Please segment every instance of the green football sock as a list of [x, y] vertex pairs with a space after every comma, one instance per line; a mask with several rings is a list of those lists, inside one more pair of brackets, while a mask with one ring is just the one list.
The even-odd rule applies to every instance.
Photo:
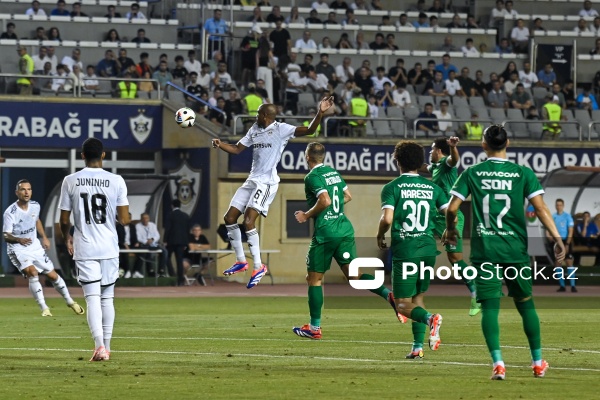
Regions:
[[502, 360], [499, 335], [500, 335], [499, 319], [500, 299], [496, 297], [496, 299], [481, 300], [482, 310], [482, 316], [481, 323], [483, 334], [485, 338], [487, 346], [494, 363]]
[[[475, 282], [472, 280], [466, 279], [464, 276], [462, 279], [468, 288], [471, 294], [472, 294], [476, 293], [476, 289]], [[462, 259], [455, 263], [460, 267], [461, 271], [466, 267], [469, 265]]]
[[541, 332], [539, 318], [532, 297], [529, 300], [522, 302], [515, 301], [516, 307], [522, 318], [524, 330], [528, 340], [533, 361], [537, 361], [542, 360], [541, 341]]
[[429, 318], [433, 315], [426, 310], [421, 307], [417, 306], [417, 307], [413, 308], [411, 312], [410, 317], [413, 321], [422, 323], [423, 324], [428, 325]]
[[308, 286], [308, 300], [310, 316], [310, 324], [315, 327], [320, 327], [321, 315], [322, 307], [324, 302], [323, 291], [322, 286]]
[[423, 347], [424, 340], [426, 329], [426, 325], [422, 323], [413, 321], [412, 324], [413, 339], [413, 343], [412, 350], [418, 349], [422, 349]]
[[[370, 289], [369, 291], [387, 300], [390, 290], [385, 287], [383, 285], [376, 289]], [[372, 275], [362, 273], [359, 279], [360, 280], [375, 280], [375, 277]]]

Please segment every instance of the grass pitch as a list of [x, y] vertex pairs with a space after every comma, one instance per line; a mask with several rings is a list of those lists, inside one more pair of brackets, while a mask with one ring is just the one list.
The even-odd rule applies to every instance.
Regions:
[[323, 314], [323, 341], [313, 341], [295, 336], [290, 327], [308, 322], [306, 298], [263, 298], [129, 299], [116, 299], [117, 317], [110, 362], [90, 363], [93, 345], [85, 319], [72, 313], [60, 299], [47, 299], [55, 317], [42, 319], [33, 299], [11, 299], [0, 302], [3, 329], [0, 333], [0, 355], [2, 374], [0, 399], [164, 399], [305, 398], [484, 399], [597, 399], [597, 378], [600, 371], [600, 349], [597, 336], [597, 311], [592, 309], [598, 299], [537, 298], [542, 328], [544, 355], [551, 367], [544, 379], [532, 378], [529, 353], [519, 316], [509, 299], [504, 300], [501, 315], [501, 337], [507, 370], [507, 381], [490, 381], [491, 366], [480, 328], [480, 316], [470, 318], [467, 313], [468, 298], [427, 298], [427, 307], [443, 313], [442, 346], [437, 352], [425, 351], [425, 361], [404, 360], [412, 341], [411, 325], [400, 325], [382, 299], [378, 309], [345, 309], [326, 307]]

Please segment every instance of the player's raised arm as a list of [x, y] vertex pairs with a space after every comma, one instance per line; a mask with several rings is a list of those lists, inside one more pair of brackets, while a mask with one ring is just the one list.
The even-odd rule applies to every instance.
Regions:
[[450, 150], [450, 154], [446, 161], [449, 166], [451, 167], [455, 167], [460, 159], [460, 156], [457, 148], [457, 144], [461, 141], [458, 137], [451, 137], [447, 139], [447, 140]]
[[323, 117], [325, 112], [334, 106], [333, 96], [323, 99], [319, 104], [318, 112], [314, 118], [311, 122], [308, 127], [302, 126], [297, 126], [294, 135], [298, 137], [309, 135], [315, 133]]
[[300, 223], [304, 223], [309, 219], [314, 217], [318, 215], [325, 210], [330, 206], [332, 202], [330, 197], [327, 191], [325, 190], [318, 196], [317, 201], [313, 207], [306, 212], [299, 210], [294, 213], [296, 220]]
[[235, 144], [232, 144], [224, 143], [219, 139], [213, 139], [212, 142], [212, 147], [215, 148], [219, 148], [227, 153], [236, 155], [240, 153], [247, 148], [245, 146], [239, 142]]

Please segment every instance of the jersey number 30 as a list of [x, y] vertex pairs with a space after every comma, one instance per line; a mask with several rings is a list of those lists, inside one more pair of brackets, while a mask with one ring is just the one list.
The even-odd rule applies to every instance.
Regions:
[[[106, 224], [106, 209], [107, 205], [106, 196], [102, 194], [95, 194], [91, 196], [91, 203], [88, 199], [89, 196], [88, 193], [81, 193], [80, 196], [83, 200], [83, 204], [84, 214], [86, 224], [91, 224], [91, 219], [93, 219], [96, 224]], [[91, 213], [89, 212], [91, 207]]]
[[403, 223], [403, 227], [405, 231], [413, 232], [414, 231], [422, 232], [426, 230], [428, 226], [429, 220], [430, 204], [426, 201], [420, 201], [416, 203], [412, 200], [406, 200], [403, 204], [403, 210], [410, 208], [410, 212]]

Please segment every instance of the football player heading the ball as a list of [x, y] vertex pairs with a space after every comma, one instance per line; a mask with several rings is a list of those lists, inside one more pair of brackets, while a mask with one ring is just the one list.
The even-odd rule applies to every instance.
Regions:
[[241, 232], [237, 223], [240, 216], [244, 213], [244, 222], [248, 239], [248, 246], [253, 258], [254, 268], [247, 289], [251, 288], [257, 285], [268, 270], [266, 265], [262, 264], [259, 243], [259, 237], [255, 224], [259, 215], [266, 217], [270, 206], [276, 195], [280, 179], [277, 173], [277, 167], [284, 149], [291, 138], [310, 135], [316, 131], [324, 115], [334, 104], [333, 97], [326, 97], [319, 103], [318, 112], [308, 127], [304, 126], [295, 126], [275, 121], [277, 110], [275, 104], [262, 104], [257, 111], [256, 122], [248, 131], [244, 137], [235, 144], [227, 144], [218, 139], [213, 139], [212, 144], [214, 148], [219, 148], [227, 153], [236, 155], [249, 147], [253, 147], [253, 160], [250, 174], [242, 186], [237, 190], [232, 199], [229, 208], [224, 217], [230, 241], [235, 252], [237, 261], [233, 266], [224, 271], [224, 275], [230, 275], [248, 270], [248, 265], [243, 248]]

